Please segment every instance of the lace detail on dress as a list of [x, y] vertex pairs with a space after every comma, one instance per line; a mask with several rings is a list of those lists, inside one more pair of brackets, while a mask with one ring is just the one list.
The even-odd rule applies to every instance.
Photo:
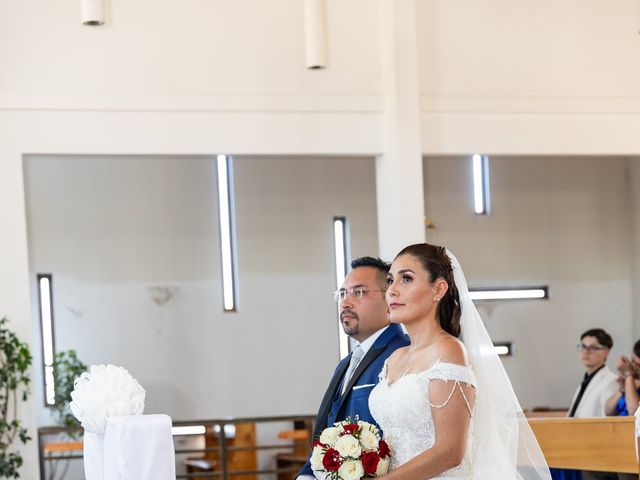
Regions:
[[[382, 429], [386, 440], [392, 450], [391, 469], [405, 463], [421, 453], [433, 447], [436, 439], [436, 434], [431, 409], [445, 407], [457, 389], [461, 391], [471, 415], [471, 420], [465, 457], [460, 465], [441, 474], [441, 476], [471, 477], [470, 456], [473, 433], [473, 409], [466, 397], [460, 383], [464, 383], [476, 387], [478, 382], [469, 367], [455, 364], [439, 362], [427, 370], [416, 373], [407, 373], [390, 385], [388, 381], [388, 367], [386, 361], [379, 376], [380, 382], [370, 394], [369, 403], [371, 413]], [[440, 405], [434, 405], [429, 399], [429, 384], [431, 380], [452, 381], [452, 390], [446, 401]]]
[[436, 405], [429, 401], [429, 405], [433, 408], [442, 408], [446, 406], [451, 399], [456, 390], [460, 391], [467, 407], [468, 412], [472, 415], [472, 408], [463, 389], [460, 384], [462, 382], [476, 387], [476, 380], [471, 370], [465, 366], [454, 364], [437, 362], [434, 366], [424, 372], [429, 380], [442, 380], [446, 382], [453, 380], [454, 382], [451, 392], [445, 402], [439, 405]]

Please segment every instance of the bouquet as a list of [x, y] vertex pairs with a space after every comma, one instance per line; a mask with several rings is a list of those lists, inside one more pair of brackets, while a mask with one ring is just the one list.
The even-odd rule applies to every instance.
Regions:
[[335, 423], [333, 427], [328, 427], [323, 431], [318, 440], [314, 440], [311, 461], [311, 466], [314, 472], [322, 474], [325, 479], [338, 480], [359, 480], [365, 477], [376, 477], [387, 473], [390, 461], [390, 449], [385, 441], [381, 439], [380, 432], [376, 426], [366, 422], [348, 419]]

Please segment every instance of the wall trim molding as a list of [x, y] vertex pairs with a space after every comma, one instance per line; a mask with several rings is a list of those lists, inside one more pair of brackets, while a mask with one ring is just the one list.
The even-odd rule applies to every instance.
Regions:
[[640, 97], [610, 96], [559, 96], [531, 95], [526, 96], [494, 95], [420, 95], [420, 108], [423, 113], [502, 114], [526, 114], [530, 115], [553, 114], [571, 115], [576, 114], [589, 114], [593, 115], [604, 114], [630, 115], [640, 114]]
[[111, 111], [146, 112], [234, 112], [297, 113], [301, 112], [312, 113], [381, 113], [383, 109], [383, 95], [263, 95], [241, 94], [194, 95], [186, 94], [152, 94], [68, 93], [0, 93], [0, 111]]

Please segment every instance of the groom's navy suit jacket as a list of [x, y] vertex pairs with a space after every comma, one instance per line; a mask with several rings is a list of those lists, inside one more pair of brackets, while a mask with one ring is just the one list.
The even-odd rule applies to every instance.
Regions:
[[[370, 392], [379, 381], [379, 375], [386, 359], [398, 348], [409, 345], [409, 339], [398, 324], [391, 324], [376, 340], [360, 362], [342, 394], [342, 388], [343, 378], [350, 362], [351, 354], [342, 359], [336, 368], [333, 376], [324, 396], [317, 415], [315, 425], [314, 438], [318, 438], [324, 429], [348, 417], [354, 418], [357, 414], [360, 420], [376, 424], [369, 410], [368, 401]], [[313, 475], [310, 465], [310, 458], [300, 471], [298, 475]]]

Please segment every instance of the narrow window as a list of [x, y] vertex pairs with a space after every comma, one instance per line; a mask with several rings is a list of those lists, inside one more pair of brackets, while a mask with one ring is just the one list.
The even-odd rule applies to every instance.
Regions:
[[[342, 216], [334, 216], [333, 221], [334, 247], [336, 290], [341, 288], [346, 275], [349, 256], [348, 251], [347, 228], [346, 217]], [[339, 314], [340, 306], [338, 302], [338, 318], [339, 346], [340, 358], [344, 358], [349, 352], [349, 338], [344, 332], [340, 321]]]
[[500, 356], [512, 356], [512, 343], [510, 342], [495, 342], [494, 345], [495, 352]]
[[172, 436], [195, 435], [201, 435], [206, 433], [206, 427], [203, 425], [193, 425], [189, 426], [176, 426], [172, 427]]
[[470, 289], [470, 296], [472, 300], [504, 300], [527, 299], [549, 299], [549, 290], [548, 286], [543, 286], [541, 287], [519, 288], [501, 288], [479, 289]]
[[483, 215], [488, 215], [490, 212], [489, 203], [489, 176], [488, 165], [489, 161], [487, 156], [476, 154], [472, 156], [473, 168], [474, 201], [474, 209], [476, 214]]
[[53, 314], [52, 291], [52, 274], [38, 274], [37, 279], [39, 299], [42, 346], [43, 372], [44, 376], [45, 405], [55, 405], [55, 388], [53, 372], [53, 363], [55, 354], [53, 330]]
[[223, 307], [225, 312], [229, 312], [236, 311], [236, 269], [234, 220], [233, 203], [232, 158], [225, 155], [217, 155], [217, 167], [219, 206], [220, 239], [222, 266], [223, 300]]

